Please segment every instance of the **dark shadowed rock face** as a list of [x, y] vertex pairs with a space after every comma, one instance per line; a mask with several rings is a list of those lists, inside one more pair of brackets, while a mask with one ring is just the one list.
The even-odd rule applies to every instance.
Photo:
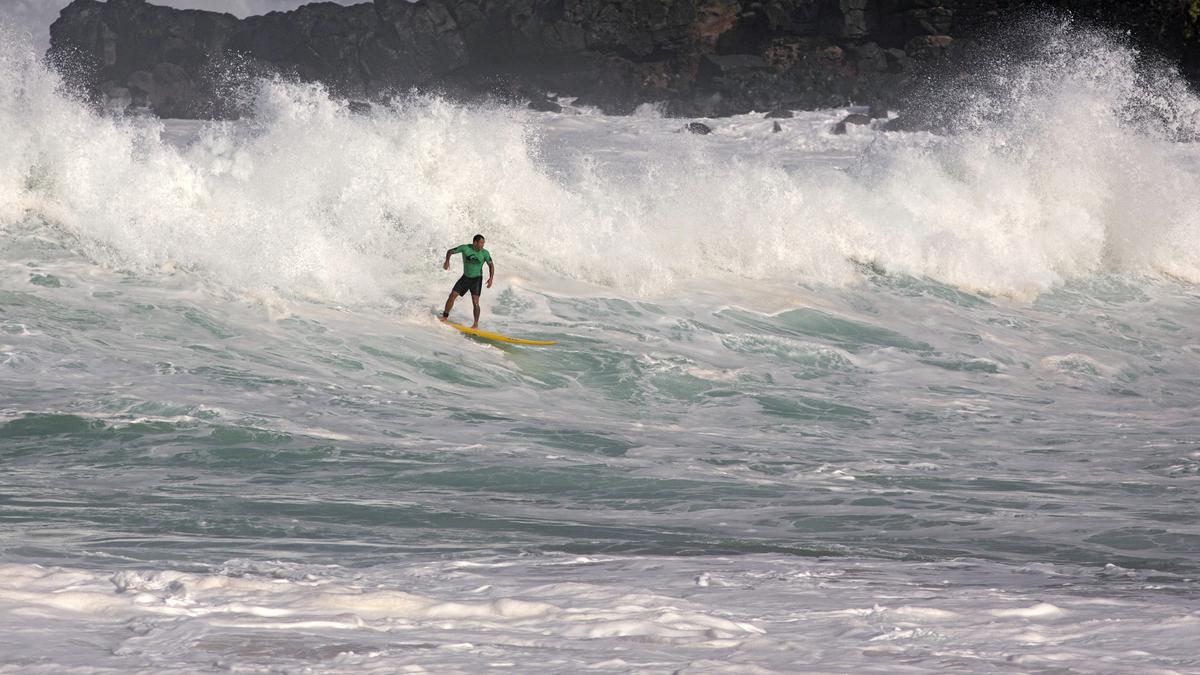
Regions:
[[[899, 106], [908, 83], [934, 64], [957, 64], [978, 34], [1040, 3], [1033, 0], [416, 0], [376, 0], [352, 6], [320, 3], [241, 20], [228, 14], [158, 7], [141, 0], [74, 0], [51, 27], [51, 61], [92, 97], [114, 108], [143, 108], [168, 117], [230, 117], [239, 114], [239, 99], [229, 93], [249, 78], [270, 73], [323, 83], [334, 95], [363, 100], [380, 99], [415, 88], [440, 91], [457, 98], [491, 97], [545, 107], [550, 91], [614, 113], [627, 113], [645, 101], [664, 102], [672, 115], [713, 117], [746, 112], [862, 104]], [[1131, 28], [1143, 42], [1162, 49], [1194, 72], [1200, 23], [1180, 1], [1056, 0], [1080, 16]]]
[[147, 107], [164, 116], [202, 117], [218, 115], [214, 100], [216, 88], [210, 67], [222, 57], [225, 44], [239, 25], [238, 19], [232, 15], [165, 8], [134, 0], [110, 0], [107, 4], [91, 0], [78, 0], [69, 6], [51, 27], [51, 60], [69, 70], [69, 79], [80, 80], [93, 91], [112, 92], [125, 97], [133, 107]]
[[843, 135], [847, 133], [847, 125], [869, 125], [872, 119], [868, 114], [854, 113], [848, 115], [836, 124], [832, 129], [832, 133], [836, 135]]
[[163, 117], [221, 117], [236, 114], [236, 101], [225, 100], [224, 92], [239, 78], [274, 73], [324, 83], [333, 94], [355, 98], [378, 98], [421, 85], [468, 63], [467, 51], [457, 24], [443, 4], [389, 0], [346, 7], [330, 3], [311, 4], [290, 12], [240, 19], [228, 14], [160, 7], [138, 0], [74, 0], [51, 27], [51, 61], [92, 73], [88, 88], [94, 93], [125, 92], [134, 106], [144, 104]]

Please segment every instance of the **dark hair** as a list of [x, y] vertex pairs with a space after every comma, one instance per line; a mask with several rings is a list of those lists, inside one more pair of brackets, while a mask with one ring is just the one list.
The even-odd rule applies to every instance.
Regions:
[[473, 243], [482, 240], [486, 239], [485, 238], [482, 234], [475, 234], [472, 240]]

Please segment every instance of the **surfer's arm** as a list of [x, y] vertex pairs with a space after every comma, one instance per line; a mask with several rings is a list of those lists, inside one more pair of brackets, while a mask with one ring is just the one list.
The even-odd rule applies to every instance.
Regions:
[[489, 288], [491, 288], [493, 281], [495, 270], [493, 262], [488, 259], [487, 263], [489, 271], [489, 276], [485, 285]]
[[457, 253], [457, 248], [450, 248], [446, 253], [445, 259], [443, 265], [443, 269], [448, 270], [450, 266], [450, 260], [453, 254]]

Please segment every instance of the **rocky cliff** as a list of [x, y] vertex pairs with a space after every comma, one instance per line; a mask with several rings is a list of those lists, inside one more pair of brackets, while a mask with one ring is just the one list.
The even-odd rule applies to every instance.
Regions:
[[[50, 60], [97, 100], [115, 108], [144, 107], [164, 117], [226, 117], [239, 115], [239, 100], [229, 92], [249, 77], [271, 73], [324, 83], [334, 94], [353, 99], [380, 99], [415, 88], [441, 91], [456, 97], [498, 96], [554, 109], [547, 93], [575, 96], [612, 113], [626, 113], [645, 101], [662, 101], [674, 115], [719, 116], [749, 111], [861, 104], [899, 105], [909, 82], [935, 64], [953, 67], [982, 35], [1040, 3], [1017, 0], [439, 0], [376, 0], [352, 6], [323, 3], [242, 19], [226, 14], [159, 7], [140, 0], [74, 0], [51, 27]], [[1200, 0], [1062, 0], [1052, 3], [1080, 18], [1131, 31], [1135, 40], [1196, 72]]]

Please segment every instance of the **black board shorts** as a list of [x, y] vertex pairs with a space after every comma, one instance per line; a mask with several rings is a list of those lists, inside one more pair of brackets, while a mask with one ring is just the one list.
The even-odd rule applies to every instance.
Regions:
[[482, 275], [477, 277], [468, 277], [464, 275], [456, 282], [452, 290], [460, 296], [465, 296], [468, 291], [475, 296], [481, 295], [483, 283], [483, 279]]

